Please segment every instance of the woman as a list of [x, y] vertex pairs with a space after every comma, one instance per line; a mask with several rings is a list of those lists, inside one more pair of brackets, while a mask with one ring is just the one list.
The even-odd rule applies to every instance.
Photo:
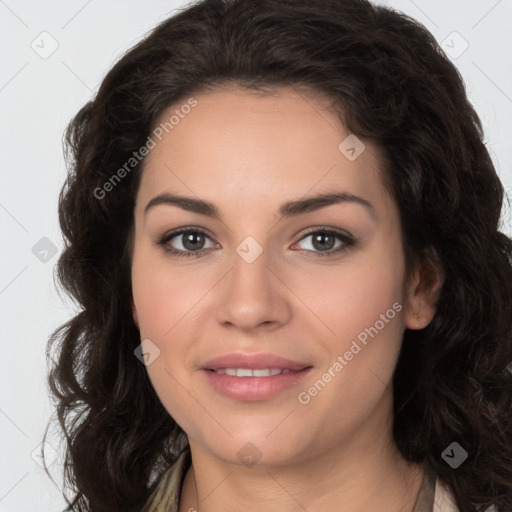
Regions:
[[484, 144], [480, 120], [468, 101], [460, 75], [425, 28], [405, 15], [362, 1], [202, 0], [163, 22], [110, 70], [93, 101], [84, 106], [69, 125], [67, 138], [71, 167], [59, 204], [60, 222], [67, 244], [58, 264], [59, 281], [83, 309], [51, 336], [48, 352], [60, 341], [49, 379], [67, 444], [65, 478], [74, 495], [68, 503], [77, 511], [92, 511], [335, 510], [505, 512], [512, 508], [512, 241], [498, 230], [504, 191]]

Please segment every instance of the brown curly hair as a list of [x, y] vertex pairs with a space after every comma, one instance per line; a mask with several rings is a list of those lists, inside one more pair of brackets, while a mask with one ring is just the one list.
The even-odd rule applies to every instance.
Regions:
[[[66, 442], [65, 483], [74, 495], [66, 500], [77, 512], [140, 511], [163, 472], [174, 462], [187, 437], [162, 405], [151, 384], [145, 368], [133, 354], [141, 339], [131, 316], [130, 245], [134, 205], [144, 158], [100, 200], [97, 192], [146, 140], [163, 110], [183, 99], [219, 85], [234, 84], [248, 89], [285, 86], [308, 88], [332, 98], [350, 132], [372, 139], [384, 152], [386, 185], [399, 207], [407, 262], [436, 253], [445, 278], [432, 322], [422, 331], [406, 330], [393, 379], [394, 407], [393, 436], [406, 460], [426, 463], [450, 489], [462, 512], [479, 512], [494, 504], [500, 512], [512, 511], [512, 240], [498, 230], [504, 190], [483, 141], [482, 123], [467, 97], [460, 74], [425, 27], [402, 13], [361, 0], [203, 0], [188, 6], [163, 22], [121, 58], [107, 74], [96, 95], [76, 115], [67, 128], [65, 141], [69, 173], [59, 198], [59, 218], [66, 245], [57, 265], [58, 281], [81, 309], [73, 318], [53, 332], [48, 343], [49, 385], [56, 404], [57, 419]], [[440, 456], [451, 442], [458, 441], [469, 454], [468, 460], [454, 471]]]

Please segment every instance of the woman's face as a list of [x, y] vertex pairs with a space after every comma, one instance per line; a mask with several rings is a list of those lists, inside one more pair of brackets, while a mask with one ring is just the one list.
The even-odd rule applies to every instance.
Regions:
[[[162, 118], [165, 123], [178, 108], [180, 120], [157, 138], [147, 158], [136, 202], [132, 275], [134, 319], [140, 330], [150, 379], [165, 408], [189, 436], [190, 443], [228, 462], [274, 464], [293, 462], [342, 446], [355, 450], [372, 445], [391, 424], [392, 391], [391, 382], [405, 327], [423, 328], [432, 316], [419, 291], [419, 273], [407, 284], [398, 210], [379, 177], [379, 153], [373, 144], [353, 138], [322, 100], [286, 89], [271, 97], [236, 89], [196, 96], [193, 108], [172, 107]], [[292, 371], [276, 375], [254, 374], [247, 369], [287, 369]], [[242, 356], [241, 360], [210, 362], [224, 355]], [[320, 194], [337, 194], [338, 200], [312, 200]], [[169, 200], [170, 195], [188, 198], [181, 206]], [[224, 368], [243, 369], [234, 375], [222, 374]], [[287, 362], [272, 360], [271, 356], [286, 358]], [[189, 234], [177, 234], [187, 227]], [[249, 357], [264, 354], [262, 360]], [[198, 206], [207, 201], [212, 207]]]

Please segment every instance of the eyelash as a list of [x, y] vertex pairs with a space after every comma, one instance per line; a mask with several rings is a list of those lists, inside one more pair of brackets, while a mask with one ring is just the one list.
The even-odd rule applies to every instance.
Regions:
[[[337, 255], [345, 251], [354, 246], [356, 242], [354, 238], [342, 231], [337, 229], [325, 227], [319, 227], [304, 234], [299, 241], [301, 241], [309, 236], [320, 233], [336, 236], [344, 244], [336, 249], [331, 249], [328, 251], [313, 251], [305, 249], [301, 251], [313, 252], [318, 257], [332, 256]], [[180, 235], [194, 233], [198, 233], [203, 234], [209, 238], [208, 234], [202, 228], [184, 228], [177, 231], [164, 234], [160, 239], [156, 242], [158, 246], [162, 247], [165, 252], [177, 257], [186, 258], [199, 257], [199, 253], [209, 249], [201, 249], [194, 251], [184, 251], [167, 246], [170, 240]]]

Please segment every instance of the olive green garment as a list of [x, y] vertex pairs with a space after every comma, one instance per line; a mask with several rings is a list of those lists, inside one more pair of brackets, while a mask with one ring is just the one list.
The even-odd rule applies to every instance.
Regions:
[[[179, 512], [179, 505], [180, 493], [184, 478], [191, 464], [191, 457], [188, 445], [181, 453], [174, 464], [166, 471], [156, 486], [146, 504], [141, 512]], [[430, 470], [426, 472], [418, 497], [414, 506], [413, 512], [459, 512], [449, 490], [438, 480], [433, 472]], [[497, 512], [495, 507], [490, 507], [484, 512]], [[189, 506], [190, 512], [196, 510]]]

